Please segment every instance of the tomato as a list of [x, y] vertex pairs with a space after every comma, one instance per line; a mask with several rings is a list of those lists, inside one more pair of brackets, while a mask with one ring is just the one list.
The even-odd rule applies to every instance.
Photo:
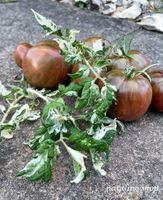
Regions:
[[129, 49], [128, 54], [132, 56], [131, 57], [127, 56], [118, 57], [114, 57], [111, 61], [111, 65], [112, 69], [125, 69], [126, 66], [132, 66], [136, 68], [137, 70], [141, 70], [146, 67], [150, 64], [149, 59], [143, 54], [139, 51], [135, 50], [130, 50]]
[[47, 40], [45, 40], [41, 41], [34, 46], [49, 46], [55, 49], [60, 50], [59, 45], [56, 41], [49, 39]]
[[14, 52], [14, 56], [16, 64], [20, 67], [22, 67], [22, 61], [24, 57], [28, 51], [28, 50], [33, 46], [27, 43], [22, 43], [20, 44], [16, 47], [16, 48]]
[[28, 51], [23, 60], [22, 66], [25, 78], [32, 85], [41, 88], [52, 89], [57, 87], [59, 83], [64, 83], [70, 70], [70, 66], [69, 65], [65, 63], [64, 58], [57, 49], [55, 49], [52, 47], [44, 45], [39, 45], [34, 47], [33, 47]]
[[151, 107], [154, 110], [158, 112], [163, 112], [163, 70], [160, 70], [152, 72], [151, 76], [152, 82], [151, 82], [153, 94], [152, 98]]
[[[116, 95], [117, 101], [114, 101], [108, 112], [109, 117], [120, 119], [119, 120], [128, 122], [136, 120], [145, 114], [151, 102], [152, 96], [152, 89], [149, 81], [141, 75], [135, 76], [134, 78], [130, 78], [126, 76], [123, 70], [111, 70], [106, 76], [106, 81], [115, 86], [117, 89]], [[101, 88], [103, 84], [100, 81], [98, 84]]]

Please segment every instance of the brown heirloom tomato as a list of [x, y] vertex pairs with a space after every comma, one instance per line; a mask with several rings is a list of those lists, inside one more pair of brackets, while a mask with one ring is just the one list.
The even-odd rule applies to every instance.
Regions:
[[14, 56], [16, 64], [20, 67], [22, 68], [22, 61], [24, 57], [28, 51], [28, 50], [33, 46], [27, 43], [22, 43], [20, 44], [16, 47], [16, 48], [14, 52]]
[[[135, 50], [129, 50], [128, 53], [129, 56], [115, 57], [111, 60], [111, 65], [112, 69], [125, 69], [126, 66], [132, 66], [136, 68], [137, 70], [141, 70], [146, 67], [150, 64], [149, 59], [143, 54], [139, 51]], [[130, 56], [131, 54], [131, 58]]]
[[59, 83], [64, 83], [70, 70], [70, 66], [69, 66], [65, 63], [64, 58], [57, 49], [55, 49], [52, 47], [44, 45], [39, 45], [34, 47], [33, 47], [28, 51], [23, 60], [22, 66], [25, 78], [32, 85], [41, 88], [52, 89], [57, 87]]
[[[152, 89], [150, 84], [148, 80], [141, 75], [136, 76], [133, 78], [127, 78], [123, 70], [113, 70], [108, 73], [106, 77], [106, 81], [115, 86], [117, 89], [116, 95], [117, 101], [113, 102], [113, 103], [108, 112], [108, 115], [113, 118], [116, 118], [122, 121], [127, 121], [125, 122], [133, 121], [139, 118], [144, 115], [148, 108], [151, 102], [152, 96]], [[99, 84], [100, 88], [102, 87], [102, 83], [100, 81]]]
[[163, 112], [163, 69], [162, 71], [158, 71], [152, 72], [151, 76], [152, 82], [151, 82], [153, 94], [152, 98], [151, 107], [154, 110], [158, 112]]
[[59, 45], [56, 41], [49, 39], [47, 40], [45, 40], [41, 41], [34, 46], [48, 46], [58, 50], [60, 50]]

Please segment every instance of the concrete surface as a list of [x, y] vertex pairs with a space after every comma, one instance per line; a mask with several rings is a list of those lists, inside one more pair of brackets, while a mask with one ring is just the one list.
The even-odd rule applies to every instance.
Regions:
[[[30, 158], [32, 152], [23, 144], [33, 133], [38, 123], [31, 124], [27, 123], [21, 126], [21, 130], [16, 132], [14, 139], [3, 142], [0, 146], [0, 200], [71, 200], [163, 200], [163, 114], [148, 112], [145, 116], [138, 121], [126, 125], [125, 135], [118, 137], [111, 146], [111, 162], [105, 164], [105, 169], [108, 173], [105, 178], [98, 176], [91, 168], [89, 163], [87, 163], [91, 175], [79, 185], [71, 185], [69, 181], [73, 176], [73, 172], [71, 166], [71, 161], [67, 157], [66, 153], [60, 157], [54, 167], [54, 176], [52, 181], [47, 184], [40, 182], [32, 183], [22, 178], [15, 177], [17, 171], [21, 169]], [[40, 0], [21, 0], [16, 3], [0, 4], [0, 80], [4, 83], [12, 83], [13, 76], [21, 72], [14, 63], [13, 56], [13, 50], [17, 44], [23, 41], [33, 42], [34, 43], [42, 39], [44, 35], [40, 28], [37, 24], [30, 10], [32, 8], [55, 21], [56, 23], [65, 27], [75, 28], [81, 30], [79, 37], [82, 38], [92, 35], [101, 35], [112, 41], [117, 39], [124, 35], [134, 35], [134, 46], [140, 50], [143, 50], [151, 59], [152, 63], [163, 62], [163, 34], [144, 30], [131, 22], [121, 21], [88, 11], [80, 11], [76, 8], [72, 8], [49, 0], [44, 1]], [[122, 187], [120, 186], [139, 187], [140, 191], [110, 191], [116, 187]], [[157, 187], [158, 191], [143, 191], [140, 187]]]

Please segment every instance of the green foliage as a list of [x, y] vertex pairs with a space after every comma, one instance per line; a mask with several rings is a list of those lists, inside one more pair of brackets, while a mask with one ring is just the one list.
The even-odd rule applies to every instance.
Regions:
[[[19, 128], [20, 123], [26, 120], [35, 120], [40, 117], [40, 111], [33, 111], [30, 104], [19, 104], [22, 98], [28, 99], [34, 101], [38, 98], [40, 98], [46, 102], [41, 115], [41, 126], [36, 131], [32, 139], [27, 143], [31, 149], [35, 151], [35, 155], [18, 174], [18, 176], [23, 176], [32, 181], [42, 179], [46, 181], [50, 180], [52, 176], [52, 164], [55, 160], [60, 152], [59, 145], [63, 145], [72, 159], [75, 177], [71, 182], [77, 184], [85, 178], [87, 170], [85, 164], [85, 160], [89, 157], [91, 158], [94, 169], [103, 176], [107, 173], [102, 169], [103, 163], [102, 154], [105, 154], [105, 159], [109, 159], [109, 147], [119, 128], [122, 129], [121, 123], [114, 119], [114, 120], [107, 117], [107, 112], [113, 101], [116, 100], [115, 94], [116, 88], [109, 83], [106, 82], [101, 76], [101, 72], [105, 71], [110, 62], [107, 56], [107, 49], [103, 48], [101, 39], [97, 40], [92, 49], [84, 45], [82, 41], [77, 41], [76, 36], [80, 31], [65, 29], [67, 30], [63, 30], [50, 20], [32, 10], [36, 19], [42, 28], [46, 31], [46, 35], [54, 35], [58, 37], [54, 39], [59, 43], [59, 45], [63, 56], [68, 64], [80, 64], [79, 70], [75, 73], [70, 75], [73, 79], [77, 78], [81, 78], [80, 85], [72, 82], [67, 86], [63, 85], [59, 85], [56, 91], [35, 90], [31, 88], [21, 88], [13, 86], [12, 85], [11, 90], [6, 89], [0, 82], [0, 94], [4, 100], [9, 102], [9, 109], [2, 105], [0, 105], [0, 111], [4, 116], [0, 124], [0, 132], [2, 136], [10, 137], [10, 134], [14, 129]], [[64, 96], [76, 96], [75, 105], [66, 105]], [[82, 119], [88, 124], [84, 131], [79, 128], [79, 123]], [[10, 111], [15, 111], [8, 123], [4, 123]], [[96, 83], [99, 78], [103, 84], [101, 91]], [[89, 77], [90, 73], [92, 73], [94, 77]]]
[[38, 180], [42, 178], [44, 181], [48, 181], [51, 179], [52, 173], [52, 161], [57, 154], [56, 152], [55, 144], [53, 140], [48, 139], [48, 140], [43, 141], [41, 145], [39, 147], [36, 152], [36, 154], [30, 162], [28, 163], [27, 164], [24, 169], [23, 169], [16, 175], [19, 176], [23, 176], [32, 181]]
[[[3, 113], [3, 116], [0, 122], [0, 139], [3, 138], [9, 139], [13, 137], [13, 131], [20, 128], [20, 124], [25, 121], [33, 121], [37, 120], [40, 116], [40, 112], [39, 110], [35, 110], [33, 109], [35, 102], [34, 98], [29, 94], [25, 91], [27, 90], [21, 88], [17, 86], [11, 86], [10, 84], [10, 90], [8, 89], [0, 82], [0, 96], [2, 96], [3, 100], [7, 102], [8, 106], [7, 104], [6, 106], [0, 105], [0, 112]], [[27, 103], [24, 104], [20, 103], [23, 98], [29, 98], [31, 101]], [[9, 117], [10, 114], [10, 119], [8, 119]]]
[[85, 133], [74, 133], [76, 134], [72, 134], [69, 138], [69, 142], [71, 142], [74, 146], [75, 144], [75, 148], [80, 150], [84, 150], [85, 151], [90, 152], [90, 150], [95, 150], [93, 151], [100, 153], [98, 152], [102, 152], [105, 153], [106, 157], [106, 159], [108, 159], [109, 153], [108, 145], [106, 141], [104, 140], [97, 140]]
[[71, 96], [78, 96], [78, 95], [80, 92], [82, 88], [83, 87], [78, 84], [73, 83], [75, 82], [71, 82], [67, 87], [63, 85], [59, 85], [58, 88], [59, 92], [62, 97], [62, 95]]

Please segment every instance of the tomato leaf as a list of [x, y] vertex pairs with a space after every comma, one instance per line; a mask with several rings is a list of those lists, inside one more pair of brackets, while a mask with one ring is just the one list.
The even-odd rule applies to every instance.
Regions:
[[100, 95], [100, 90], [98, 86], [99, 85], [97, 85], [93, 82], [92, 81], [90, 88], [90, 97], [93, 103], [94, 101], [94, 104]]
[[113, 120], [112, 123], [110, 123], [109, 125], [105, 125], [103, 123], [100, 128], [99, 126], [98, 129], [97, 128], [93, 136], [94, 139], [99, 140], [103, 139], [107, 134], [108, 136], [108, 133], [115, 133], [117, 130], [117, 124], [116, 120]]
[[34, 181], [42, 178], [43, 180], [48, 181], [51, 179], [52, 173], [52, 161], [56, 156], [56, 152], [55, 145], [54, 141], [49, 139], [50, 140], [45, 140], [40, 146], [36, 152], [36, 154], [33, 158], [23, 169], [18, 172], [17, 176], [23, 176], [32, 181]]
[[54, 34], [59, 36], [63, 36], [62, 35], [61, 27], [58, 26], [49, 19], [46, 18], [38, 13], [32, 9], [31, 9], [34, 14], [35, 17], [40, 26], [46, 31], [47, 35], [50, 35]]
[[28, 142], [24, 143], [27, 144], [31, 149], [36, 150], [44, 140], [50, 139], [50, 134], [49, 136], [48, 129], [46, 127], [42, 126], [41, 127], [37, 129], [35, 134], [32, 139]]
[[64, 145], [68, 152], [72, 158], [73, 160], [73, 164], [76, 177], [70, 182], [72, 183], [76, 183], [76, 184], [82, 181], [85, 176], [86, 168], [84, 162], [84, 158], [88, 158], [86, 156], [78, 151], [73, 149], [66, 145], [66, 143], [64, 143]]
[[66, 129], [64, 121], [68, 121], [68, 115], [69, 107], [65, 105], [63, 100], [60, 98], [56, 101], [51, 102], [46, 105], [45, 106], [43, 110], [42, 118], [42, 122], [44, 126], [48, 128], [49, 133], [55, 133], [57, 134], [61, 132], [67, 132], [67, 127]]
[[24, 104], [19, 110], [16, 110], [16, 111], [9, 122], [7, 123], [11, 124], [15, 124], [16, 127], [19, 128], [20, 123], [26, 120], [32, 121], [37, 120], [40, 116], [40, 112], [38, 111], [33, 111], [30, 109], [28, 104]]
[[0, 94], [3, 98], [4, 97], [10, 94], [12, 92], [8, 90], [1, 82], [0, 80]]
[[70, 29], [66, 29], [66, 34], [65, 35], [67, 36], [65, 36], [67, 40], [71, 43], [74, 43], [76, 40], [76, 35], [81, 31]]
[[61, 95], [72, 96], [78, 96], [78, 93], [81, 91], [82, 87], [78, 84], [73, 83], [75, 82], [71, 82], [67, 87], [63, 85], [60, 84], [58, 87], [58, 89]]
[[113, 100], [115, 100], [115, 96], [114, 93], [116, 90], [117, 89], [109, 84], [108, 84], [102, 88], [101, 91], [102, 98], [100, 99], [99, 100], [97, 104], [95, 106], [95, 112], [98, 116], [102, 117], [106, 115], [106, 113], [111, 105], [112, 105]]
[[76, 133], [71, 135], [68, 140], [70, 140], [68, 141], [75, 145], [75, 149], [76, 148], [80, 150], [83, 150], [88, 152], [92, 149], [97, 152], [101, 152], [105, 153], [106, 158], [108, 158], [109, 154], [109, 148], [106, 142], [107, 141], [101, 140], [97, 140], [93, 138], [90, 135], [89, 137], [86, 133], [82, 133], [83, 132], [79, 133]]
[[87, 82], [84, 84], [84, 88], [83, 86], [81, 97], [80, 97], [77, 99], [75, 107], [79, 109], [81, 109], [85, 107], [88, 103], [90, 96], [90, 92], [91, 82]]
[[14, 138], [13, 137], [13, 131], [15, 128], [15, 126], [13, 125], [7, 124], [3, 124], [1, 125], [0, 123], [0, 139], [2, 137], [8, 139]]
[[83, 55], [80, 49], [79, 49], [75, 47], [74, 46], [74, 41], [73, 43], [69, 42], [69, 39], [65, 40], [67, 39], [60, 39], [60, 38], [55, 40], [58, 42], [60, 49], [61, 53], [64, 57], [66, 62], [70, 64], [70, 65], [75, 64], [79, 62], [82, 62], [83, 60]]
[[109, 66], [110, 62], [111, 61], [104, 59], [106, 60], [96, 60], [93, 64], [93, 66], [100, 68], [103, 68]]
[[6, 107], [4, 105], [0, 105], [0, 112], [3, 113], [6, 111]]
[[96, 171], [103, 176], [107, 175], [106, 174], [106, 172], [103, 168], [102, 170], [103, 164], [102, 160], [101, 162], [99, 155], [94, 151], [92, 150], [90, 151], [92, 160], [93, 166]]
[[93, 48], [92, 48], [94, 52], [97, 52], [103, 50], [103, 48], [102, 39], [98, 39], [97, 41], [93, 42]]

